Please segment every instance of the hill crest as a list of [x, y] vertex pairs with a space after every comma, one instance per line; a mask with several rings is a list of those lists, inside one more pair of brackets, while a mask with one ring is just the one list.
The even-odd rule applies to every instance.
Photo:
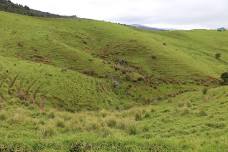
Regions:
[[32, 9], [25, 5], [25, 6], [18, 4], [16, 4], [12, 2], [9, 0], [0, 0], [0, 11], [4, 11], [14, 13], [25, 15], [31, 16], [44, 17], [62, 18], [74, 18], [77, 16], [62, 16], [57, 14], [53, 14], [48, 12], [44, 12], [37, 10]]

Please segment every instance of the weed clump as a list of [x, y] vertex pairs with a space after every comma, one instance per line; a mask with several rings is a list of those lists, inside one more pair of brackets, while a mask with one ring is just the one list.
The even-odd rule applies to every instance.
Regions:
[[150, 113], [154, 113], [155, 111], [156, 110], [152, 108], [150, 111], [152, 112]]
[[60, 128], [64, 128], [65, 126], [64, 122], [60, 120], [58, 120], [56, 124], [57, 127]]
[[127, 125], [126, 122], [122, 122], [124, 121], [120, 122], [119, 122], [117, 127], [119, 128], [117, 129], [125, 130]]
[[202, 91], [202, 94], [205, 95], [208, 93], [208, 89], [206, 88], [205, 87]]
[[145, 132], [149, 132], [150, 129], [149, 126], [148, 127], [147, 125], [143, 127], [143, 131]]
[[205, 111], [201, 110], [200, 110], [198, 114], [198, 116], [208, 116], [208, 115]]
[[135, 114], [135, 120], [138, 121], [142, 120], [143, 118], [142, 114], [143, 113], [139, 112]]
[[38, 122], [40, 125], [45, 125], [45, 121], [41, 120]]
[[226, 85], [228, 85], [228, 72], [223, 73], [221, 76], [222, 81], [223, 79], [223, 84]]
[[111, 128], [115, 128], [117, 124], [116, 120], [115, 119], [111, 119], [107, 121], [107, 126]]
[[47, 127], [44, 127], [41, 129], [41, 133], [44, 138], [50, 137], [54, 135], [55, 134], [55, 130], [51, 127], [49, 126], [45, 126]]
[[221, 54], [220, 53], [216, 53], [215, 56], [215, 57], [218, 61], [221, 57]]
[[79, 142], [77, 143], [76, 143], [72, 145], [71, 146], [69, 152], [82, 152], [91, 151], [92, 147], [91, 145], [85, 143]]
[[6, 114], [2, 113], [0, 115], [0, 119], [1, 121], [5, 121], [7, 119]]
[[131, 125], [128, 127], [128, 131], [129, 135], [136, 135], [138, 131], [136, 126], [135, 125]]
[[223, 123], [206, 123], [206, 127], [207, 126], [211, 128], [217, 129], [221, 129], [225, 128], [226, 125]]
[[144, 116], [144, 118], [150, 118], [150, 113], [148, 112], [146, 112]]

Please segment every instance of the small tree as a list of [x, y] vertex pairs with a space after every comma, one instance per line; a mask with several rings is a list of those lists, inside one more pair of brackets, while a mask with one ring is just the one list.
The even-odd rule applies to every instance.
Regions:
[[222, 81], [223, 79], [223, 84], [228, 85], [228, 72], [223, 73], [221, 76]]

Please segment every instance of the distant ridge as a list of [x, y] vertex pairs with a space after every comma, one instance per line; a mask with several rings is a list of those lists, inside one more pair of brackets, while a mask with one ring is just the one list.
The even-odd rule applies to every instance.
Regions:
[[166, 31], [171, 29], [167, 29], [159, 28], [151, 27], [143, 25], [137, 24], [133, 24], [130, 26], [140, 29], [148, 30], [157, 31]]
[[39, 11], [37, 10], [31, 9], [27, 6], [19, 5], [21, 4], [16, 4], [12, 2], [9, 0], [0, 0], [0, 11], [3, 11], [15, 13], [25, 15], [31, 16], [44, 17], [62, 18], [76, 18], [76, 16], [63, 16], [59, 15], [46, 12]]

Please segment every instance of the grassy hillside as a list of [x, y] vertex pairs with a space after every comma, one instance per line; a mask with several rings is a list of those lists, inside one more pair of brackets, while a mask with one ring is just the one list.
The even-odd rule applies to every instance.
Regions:
[[[227, 87], [220, 85], [220, 75], [228, 70], [228, 32], [221, 32], [204, 30], [184, 31], [145, 31], [122, 25], [83, 19], [43, 18], [18, 15], [4, 12], [0, 12], [0, 121], [0, 132], [1, 136], [0, 143], [14, 149], [18, 146], [28, 150], [39, 151], [67, 151], [75, 149], [80, 151], [181, 151], [207, 151], [212, 149], [224, 151], [227, 147], [227, 117], [226, 113], [227, 105]], [[214, 56], [219, 53], [220, 59]]]
[[[66, 73], [70, 72], [89, 76], [93, 79], [97, 78], [106, 83], [102, 87], [111, 94], [115, 94], [119, 97], [110, 96], [111, 100], [103, 99], [95, 99], [89, 102], [106, 102], [107, 104], [115, 104], [116, 98], [122, 100], [130, 100], [138, 103], [154, 101], [154, 98], [177, 94], [179, 92], [192, 90], [203, 85], [209, 86], [214, 85], [222, 72], [227, 71], [227, 49], [226, 44], [228, 39], [225, 39], [228, 32], [221, 33], [214, 31], [191, 31], [155, 32], [141, 31], [128, 27], [109, 23], [80, 19], [75, 20], [65, 19], [55, 19], [35, 18], [1, 12], [1, 25], [0, 33], [1, 37], [0, 41], [1, 49], [0, 54], [2, 57], [15, 58], [25, 61], [25, 60], [42, 64], [42, 66], [50, 65]], [[221, 53], [222, 57], [219, 61], [214, 57], [216, 53]], [[58, 97], [65, 101], [67, 97], [58, 92]], [[54, 82], [52, 87], [48, 83], [42, 82], [50, 88], [57, 88]], [[79, 91], [72, 90], [76, 96], [81, 96]], [[73, 97], [74, 102], [85, 102]], [[20, 71], [14, 71], [13, 68], [11, 73], [20, 74]], [[34, 64], [34, 69], [39, 64]], [[14, 64], [15, 60], [10, 63]]]

